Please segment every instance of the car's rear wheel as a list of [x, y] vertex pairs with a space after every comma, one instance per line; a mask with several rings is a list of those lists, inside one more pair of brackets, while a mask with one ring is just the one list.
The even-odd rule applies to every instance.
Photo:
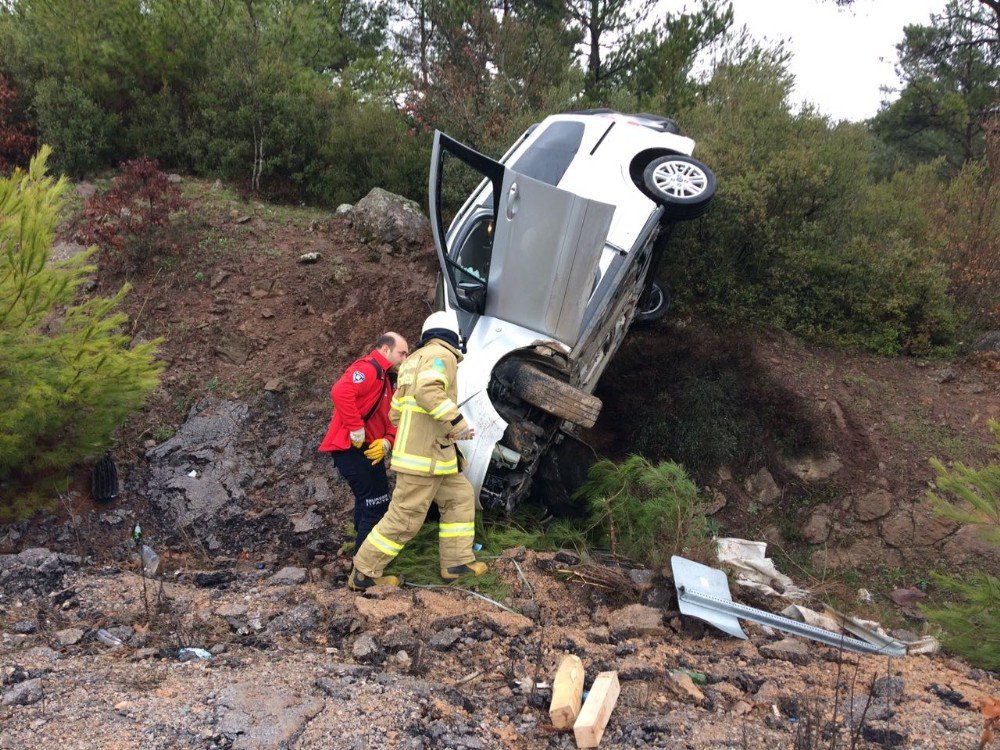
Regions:
[[662, 319], [669, 310], [671, 300], [668, 292], [657, 282], [653, 282], [648, 293], [640, 303], [640, 307], [634, 318], [633, 325], [650, 325]]
[[587, 428], [592, 427], [595, 423], [602, 407], [602, 402], [596, 397], [570, 385], [522, 360], [511, 360], [500, 367], [499, 375], [509, 382], [512, 392], [526, 402], [562, 419]]
[[690, 157], [678, 155], [666, 155], [653, 160], [644, 168], [643, 179], [645, 187], [657, 202], [664, 206], [666, 217], [671, 220], [688, 220], [696, 218], [706, 211], [716, 191], [716, 178], [711, 169], [699, 161]]

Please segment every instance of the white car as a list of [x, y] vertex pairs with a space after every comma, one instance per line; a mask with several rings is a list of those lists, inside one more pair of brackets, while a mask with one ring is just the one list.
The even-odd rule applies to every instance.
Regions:
[[[708, 207], [717, 186], [711, 169], [691, 157], [695, 143], [679, 134], [674, 121], [653, 115], [627, 115], [603, 109], [550, 116], [524, 133], [497, 163], [440, 132], [435, 133], [430, 175], [430, 214], [441, 272], [436, 309], [455, 309], [468, 350], [459, 368], [459, 407], [476, 430], [475, 438], [460, 445], [468, 463], [465, 470], [482, 506], [510, 511], [534, 490], [549, 508], [564, 509], [593, 459], [593, 453], [575, 434], [576, 427], [593, 427], [602, 405], [592, 392], [634, 320], [657, 320], [667, 309], [666, 293], [653, 280], [657, 261], [664, 251], [670, 223], [699, 217]], [[445, 228], [443, 199], [456, 192], [448, 178], [457, 165], [480, 181]]]

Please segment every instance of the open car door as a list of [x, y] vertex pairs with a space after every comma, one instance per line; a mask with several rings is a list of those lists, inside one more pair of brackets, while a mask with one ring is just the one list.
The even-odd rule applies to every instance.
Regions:
[[[573, 347], [578, 340], [586, 304], [595, 285], [597, 270], [615, 206], [587, 199], [512, 170], [438, 131], [435, 135], [430, 173], [429, 202], [433, 235], [450, 307], [458, 309], [466, 334], [472, 327], [476, 316], [487, 315], [528, 328]], [[442, 212], [442, 187], [445, 159], [455, 157], [485, 179], [461, 208], [446, 232]]]

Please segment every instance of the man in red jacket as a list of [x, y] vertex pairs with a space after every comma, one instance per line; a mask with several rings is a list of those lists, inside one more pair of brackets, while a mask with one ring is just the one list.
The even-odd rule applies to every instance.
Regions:
[[408, 356], [408, 345], [403, 337], [392, 331], [381, 336], [370, 354], [353, 362], [330, 389], [334, 408], [328, 431], [318, 450], [331, 453], [337, 469], [349, 484], [355, 497], [354, 524], [357, 533], [355, 549], [359, 548], [371, 530], [386, 512], [390, 499], [384, 459], [393, 445], [396, 429], [389, 420], [390, 403], [395, 390], [392, 371]]

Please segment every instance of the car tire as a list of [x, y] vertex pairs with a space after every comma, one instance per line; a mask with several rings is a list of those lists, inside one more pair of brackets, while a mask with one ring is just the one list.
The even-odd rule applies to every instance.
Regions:
[[603, 404], [600, 399], [568, 384], [522, 360], [511, 360], [503, 366], [501, 375], [509, 382], [513, 393], [526, 402], [560, 418], [589, 429], [595, 424]]
[[645, 301], [645, 306], [636, 313], [633, 322], [634, 326], [648, 326], [662, 319], [670, 309], [671, 299], [668, 291], [657, 282], [653, 282]]
[[677, 221], [690, 220], [702, 215], [706, 211], [716, 192], [716, 178], [711, 169], [699, 161], [690, 157], [679, 155], [666, 155], [653, 160], [643, 170], [643, 182], [647, 191], [665, 210], [665, 219]]

